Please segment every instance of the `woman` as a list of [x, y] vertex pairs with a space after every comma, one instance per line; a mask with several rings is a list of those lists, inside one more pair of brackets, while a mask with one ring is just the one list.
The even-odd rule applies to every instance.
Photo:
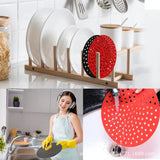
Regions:
[[79, 119], [77, 115], [77, 111], [76, 98], [72, 92], [68, 91], [65, 91], [61, 93], [57, 98], [59, 110], [58, 114], [55, 114], [51, 116], [50, 121], [49, 134], [48, 136], [42, 143], [43, 148], [47, 147], [49, 143], [53, 143], [51, 142], [53, 141], [57, 143], [57, 145], [61, 144], [62, 146], [62, 151], [53, 157], [52, 156], [52, 160], [78, 160], [78, 156], [75, 146], [76, 148], [76, 144], [81, 143], [83, 139], [83, 134], [81, 124]]

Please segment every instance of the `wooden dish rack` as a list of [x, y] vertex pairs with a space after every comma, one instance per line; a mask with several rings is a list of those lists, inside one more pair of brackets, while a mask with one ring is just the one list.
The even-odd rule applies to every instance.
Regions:
[[[88, 75], [84, 74], [83, 64], [82, 66], [81, 64], [81, 74], [73, 73], [71, 70], [71, 66], [69, 58], [69, 47], [67, 50], [67, 73], [66, 71], [58, 70], [58, 67], [56, 57], [56, 46], [54, 46], [53, 49], [54, 67], [54, 69], [51, 69], [45, 66], [46, 65], [42, 62], [40, 67], [32, 65], [32, 62], [30, 58], [29, 59], [29, 64], [27, 65], [25, 65], [25, 70], [26, 70], [43, 73], [55, 76], [57, 76], [71, 79], [83, 81], [101, 85], [117, 88], [118, 88], [118, 80], [122, 79], [129, 80], [133, 80], [133, 76], [134, 75], [130, 74], [130, 57], [131, 51], [134, 51], [139, 49], [143, 47], [141, 46], [134, 46], [133, 48], [127, 49], [123, 49], [117, 53], [117, 55], [121, 55], [122, 54], [127, 53], [127, 68], [126, 73], [117, 72], [116, 73], [114, 68], [110, 75], [105, 78], [100, 78], [100, 53], [97, 52], [96, 57], [96, 78], [89, 77]], [[82, 59], [81, 60], [82, 62]]]

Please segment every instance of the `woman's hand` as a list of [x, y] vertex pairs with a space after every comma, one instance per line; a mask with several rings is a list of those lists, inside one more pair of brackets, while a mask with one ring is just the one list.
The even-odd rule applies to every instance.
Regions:
[[62, 145], [62, 149], [71, 148], [75, 148], [76, 146], [76, 140], [72, 139], [73, 140], [63, 141], [59, 141], [56, 145], [62, 144], [60, 145]]
[[43, 149], [47, 147], [49, 143], [51, 145], [53, 140], [53, 136], [50, 136], [46, 137], [46, 138], [42, 143], [42, 145]]
[[[145, 89], [138, 89], [134, 92], [138, 94], [139, 93]], [[160, 89], [154, 89], [156, 93], [160, 91]]]

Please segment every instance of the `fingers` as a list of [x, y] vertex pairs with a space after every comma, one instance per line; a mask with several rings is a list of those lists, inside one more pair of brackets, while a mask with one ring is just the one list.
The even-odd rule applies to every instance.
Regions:
[[49, 143], [45, 140], [42, 144], [42, 147], [43, 149], [47, 147]]
[[159, 88], [156, 88], [155, 91], [157, 94], [160, 90]]
[[42, 148], [44, 149], [46, 145], [46, 141], [45, 140], [42, 144]]
[[138, 89], [134, 92], [138, 94], [143, 90], [143, 89]]
[[53, 141], [53, 137], [51, 136], [47, 139], [51, 142]]
[[55, 144], [58, 145], [60, 144], [63, 145], [64, 143], [64, 141], [60, 141]]

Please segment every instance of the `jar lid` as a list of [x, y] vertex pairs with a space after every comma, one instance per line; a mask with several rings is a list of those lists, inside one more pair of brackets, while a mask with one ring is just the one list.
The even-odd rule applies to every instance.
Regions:
[[122, 31], [130, 31], [135, 29], [132, 27], [122, 27]]
[[112, 29], [121, 28], [121, 25], [113, 24], [103, 24], [99, 26], [102, 28], [108, 28]]
[[4, 16], [0, 16], [0, 27], [6, 26], [10, 24], [11, 24], [11, 20], [10, 17]]
[[143, 30], [143, 28], [134, 28], [134, 32], [142, 32]]

